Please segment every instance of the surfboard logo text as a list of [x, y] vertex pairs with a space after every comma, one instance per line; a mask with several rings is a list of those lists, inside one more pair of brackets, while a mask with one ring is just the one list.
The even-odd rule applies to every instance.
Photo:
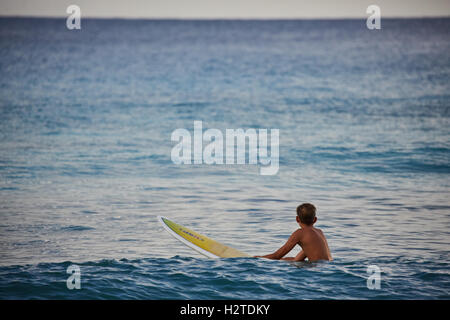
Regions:
[[270, 135], [268, 129], [226, 129], [225, 136], [220, 129], [208, 129], [203, 132], [203, 125], [202, 121], [194, 121], [193, 137], [187, 129], [181, 128], [174, 130], [171, 136], [171, 140], [178, 142], [172, 149], [171, 154], [171, 159], [174, 164], [215, 164], [219, 165], [242, 164], [260, 165], [260, 175], [276, 175], [279, 169], [279, 129], [270, 129]]

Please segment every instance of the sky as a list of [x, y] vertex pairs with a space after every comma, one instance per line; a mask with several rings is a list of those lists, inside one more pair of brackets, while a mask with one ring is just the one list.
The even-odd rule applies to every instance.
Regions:
[[150, 18], [194, 18], [207, 19], [226, 18], [275, 19], [298, 18], [312, 19], [317, 18], [367, 18], [366, 8], [370, 5], [378, 5], [381, 10], [381, 17], [413, 17], [450, 16], [450, 0], [120, 0], [0, 0], [0, 16], [28, 16], [67, 17], [66, 8], [70, 5], [78, 5], [81, 10], [81, 17]]

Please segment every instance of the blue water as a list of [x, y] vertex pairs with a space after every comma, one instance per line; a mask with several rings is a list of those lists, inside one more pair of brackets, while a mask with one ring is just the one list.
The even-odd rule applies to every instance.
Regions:
[[[98, 299], [341, 299], [450, 299], [450, 19], [382, 20], [382, 30], [367, 30], [364, 20], [313, 21], [206, 21], [82, 20], [82, 31], [67, 31], [64, 19], [24, 19], [0, 18], [0, 299]], [[171, 133], [179, 127], [192, 131], [194, 120], [202, 120], [204, 129], [268, 128], [280, 130], [280, 169], [276, 176], [261, 176], [257, 165], [175, 165], [171, 160]], [[250, 254], [266, 254], [278, 249], [296, 228], [295, 207], [302, 202], [313, 202], [319, 210], [317, 226], [325, 232], [335, 261], [310, 264], [243, 258], [213, 260], [202, 257], [168, 235], [157, 222], [156, 215], [164, 215], [199, 232]], [[74, 263], [81, 268], [81, 289], [68, 290], [66, 268]], [[367, 288], [367, 266], [376, 265], [381, 269], [380, 290]]]

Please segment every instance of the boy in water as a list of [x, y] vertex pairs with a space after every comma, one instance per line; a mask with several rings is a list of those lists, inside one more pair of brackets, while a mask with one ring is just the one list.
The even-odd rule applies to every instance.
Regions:
[[[331, 261], [332, 257], [328, 245], [326, 238], [321, 230], [313, 227], [314, 223], [317, 221], [316, 214], [316, 210], [315, 206], [309, 203], [304, 203], [297, 207], [297, 213], [296, 222], [300, 225], [300, 229], [294, 231], [290, 237], [284, 245], [274, 253], [262, 256], [254, 256], [258, 257], [279, 260], [302, 261], [308, 258], [308, 261], [327, 260]], [[302, 249], [295, 257], [290, 257], [282, 258], [293, 249], [296, 244], [300, 245]]]

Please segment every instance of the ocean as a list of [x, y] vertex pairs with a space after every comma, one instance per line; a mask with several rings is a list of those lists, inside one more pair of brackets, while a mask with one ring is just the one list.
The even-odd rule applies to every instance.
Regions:
[[[450, 299], [450, 19], [382, 19], [382, 30], [368, 30], [364, 20], [156, 20], [82, 19], [81, 30], [67, 30], [65, 19], [23, 18], [0, 18], [0, 299]], [[173, 131], [181, 127], [193, 133], [194, 121], [202, 121], [203, 129], [279, 129], [279, 171], [273, 175], [261, 175], [258, 164], [175, 164], [171, 158]], [[157, 221], [158, 214], [254, 256], [275, 252], [297, 228], [295, 208], [305, 201], [317, 206], [317, 225], [326, 235], [334, 260], [330, 262], [296, 263], [249, 258], [207, 259], [170, 236]], [[78, 265], [80, 288], [68, 289], [69, 266]], [[371, 266], [376, 266], [379, 286], [374, 288]]]

